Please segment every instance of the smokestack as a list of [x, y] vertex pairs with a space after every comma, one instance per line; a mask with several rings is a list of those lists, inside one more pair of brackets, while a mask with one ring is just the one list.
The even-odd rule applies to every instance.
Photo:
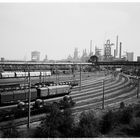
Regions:
[[122, 42], [120, 42], [120, 50], [119, 57], [121, 60], [121, 56], [122, 46]]
[[90, 55], [92, 52], [92, 40], [90, 40]]
[[114, 58], [116, 58], [116, 50], [114, 48]]
[[117, 34], [116, 41], [116, 57], [118, 54], [118, 36]]

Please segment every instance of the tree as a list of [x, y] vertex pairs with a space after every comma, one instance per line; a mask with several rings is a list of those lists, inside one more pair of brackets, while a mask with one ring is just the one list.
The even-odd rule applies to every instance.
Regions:
[[63, 123], [63, 119], [62, 119], [63, 117], [61, 112], [58, 107], [59, 106], [57, 106], [54, 104], [53, 104], [50, 111], [51, 111], [50, 113], [46, 115], [46, 119], [42, 121], [40, 127], [39, 126], [37, 130], [38, 132], [36, 136], [37, 137], [51, 137], [49, 138], [57, 137], [61, 137], [61, 133], [58, 131], [58, 127]]
[[42, 137], [46, 138], [47, 137], [51, 138], [66, 137], [72, 137], [72, 131], [71, 131], [73, 127], [74, 120], [72, 115], [70, 107], [69, 109], [66, 108], [62, 111], [60, 110], [58, 105], [56, 104], [52, 104], [50, 111], [50, 113], [46, 115], [46, 116], [45, 120], [41, 122], [40, 126], [38, 127], [36, 132], [35, 137], [39, 137], [43, 138]]
[[101, 123], [101, 133], [103, 134], [107, 134], [111, 132], [115, 129], [120, 125], [129, 125], [129, 124], [131, 121], [133, 117], [133, 109], [130, 107], [126, 107], [128, 108], [121, 109], [119, 110], [114, 112], [110, 111], [108, 112], [104, 115], [103, 115]]
[[119, 123], [125, 124], [129, 124], [131, 121], [133, 117], [133, 109], [130, 107], [126, 107], [128, 108], [124, 108], [123, 110], [118, 111], [118, 115], [119, 113], [118, 118]]
[[72, 116], [72, 112], [70, 108], [68, 108], [64, 110], [63, 115], [63, 123], [59, 126], [59, 130], [61, 133], [63, 138], [64, 137], [74, 137], [73, 133], [74, 134], [75, 127], [74, 122], [74, 117]]
[[75, 103], [70, 96], [64, 96], [62, 100], [59, 101], [60, 110], [61, 109], [67, 109], [72, 107], [76, 104]]
[[101, 122], [100, 121], [101, 127], [101, 131], [104, 135], [105, 134], [112, 130], [115, 122], [114, 117], [114, 115], [112, 111], [107, 112], [105, 115], [103, 115]]
[[93, 111], [88, 111], [90, 112], [83, 112], [80, 116], [79, 125], [78, 123], [77, 129], [75, 133], [75, 136], [78, 137], [96, 137], [100, 135], [99, 128], [99, 121], [95, 118], [94, 113]]
[[93, 55], [93, 57], [92, 55], [88, 61], [89, 62], [95, 63], [93, 62], [97, 63], [98, 61], [98, 57], [96, 55]]

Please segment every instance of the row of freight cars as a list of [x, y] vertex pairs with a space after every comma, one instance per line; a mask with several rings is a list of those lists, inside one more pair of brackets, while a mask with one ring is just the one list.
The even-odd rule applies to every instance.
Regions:
[[[71, 91], [72, 86], [70, 85], [57, 85], [55, 86], [50, 86], [38, 88], [32, 88], [30, 89], [31, 93], [31, 101], [34, 101], [38, 99], [44, 99], [54, 97], [60, 96], [69, 95], [69, 94]], [[21, 101], [25, 102], [28, 101], [29, 93], [29, 89], [26, 89], [22, 90], [18, 90], [3, 92], [0, 93], [0, 105], [7, 105], [19, 103]]]
[[[0, 92], [4, 92], [16, 90], [27, 89], [29, 88], [29, 83], [7, 83], [3, 84], [0, 84]], [[54, 86], [58, 85], [53, 81], [44, 81], [46, 82], [41, 82], [33, 83], [31, 84], [31, 88], [45, 87], [48, 86]], [[71, 85], [72, 87], [77, 86], [78, 86], [78, 81], [76, 80], [72, 81], [62, 81], [57, 84], [59, 85]]]
[[38, 72], [40, 71], [36, 72], [4, 72], [0, 73], [0, 78], [18, 78], [25, 77], [29, 76], [29, 73], [31, 77], [47, 76], [51, 76], [51, 71], [46, 71]]

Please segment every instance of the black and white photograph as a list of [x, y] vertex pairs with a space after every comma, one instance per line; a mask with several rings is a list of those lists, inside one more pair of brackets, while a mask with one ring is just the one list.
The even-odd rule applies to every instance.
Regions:
[[140, 1], [95, 1], [55, 1], [18, 1], [8, 1], [0, 1], [0, 138], [50, 138], [54, 139], [59, 138], [113, 138], [140, 138]]

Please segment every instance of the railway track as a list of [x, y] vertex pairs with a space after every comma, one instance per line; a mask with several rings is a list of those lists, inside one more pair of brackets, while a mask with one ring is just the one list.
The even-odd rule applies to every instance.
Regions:
[[[89, 78], [89, 80], [85, 79], [87, 80], [82, 81], [82, 87], [80, 92], [78, 88], [79, 87], [75, 87], [71, 94], [72, 97], [75, 102], [76, 100], [76, 104], [74, 108], [72, 108], [72, 112], [75, 114], [82, 111], [92, 109], [101, 109], [102, 107], [102, 81], [104, 77], [99, 77], [101, 78], [96, 79]], [[131, 85], [130, 80], [126, 77], [120, 75], [120, 76], [115, 79], [112, 79], [112, 77], [107, 76], [105, 83], [105, 100], [104, 104], [105, 108], [111, 108], [111, 107], [119, 105], [120, 102], [124, 101], [128, 102], [132, 100], [132, 99], [135, 100], [136, 98], [136, 87]], [[44, 114], [39, 115], [41, 116], [35, 117], [37, 116], [32, 116], [33, 119], [31, 119], [33, 122], [38, 121], [43, 118]], [[51, 99], [46, 102], [51, 102], [55, 100], [53, 99]], [[25, 123], [22, 121], [22, 125], [23, 124], [27, 123], [24, 121]], [[0, 123], [0, 127], [3, 128], [2, 126]], [[59, 98], [55, 99], [57, 100], [61, 99]], [[27, 121], [27, 117], [25, 120]], [[16, 123], [19, 125], [21, 125], [20, 124]], [[90, 80], [92, 79], [92, 81]]]
[[[103, 79], [103, 77], [100, 77], [100, 79], [96, 77], [92, 78], [94, 77], [89, 77], [87, 81], [86, 77], [87, 78], [86, 76], [84, 80], [83, 78], [82, 85], [82, 89], [85, 89], [87, 85], [87, 83], [89, 83], [88, 86], [92, 86], [93, 85], [98, 81], [101, 79]], [[3, 110], [9, 109], [7, 110], [12, 109], [18, 106], [16, 105], [8, 105], [10, 106], [6, 105], [8, 106], [0, 106], [0, 111]], [[62, 99], [62, 97], [58, 97], [56, 98], [52, 98], [44, 100], [44, 101], [49, 103], [55, 101]], [[79, 86], [78, 85], [77, 87], [73, 89], [76, 91], [79, 89]], [[31, 102], [31, 105], [35, 103], [33, 102]]]
[[[109, 106], [111, 103], [112, 105], [117, 103], [117, 104], [121, 102], [135, 97], [135, 101], [136, 99], [136, 87], [134, 86], [130, 86], [130, 85], [129, 81], [128, 84], [127, 83], [124, 87], [123, 85], [118, 87], [117, 90], [114, 88], [111, 89], [113, 90], [108, 90], [110, 89], [109, 87], [107, 91], [106, 89], [105, 92], [105, 106]], [[84, 100], [81, 100], [77, 101], [77, 103], [75, 107], [73, 108], [73, 112], [78, 112], [84, 110], [95, 109], [100, 108], [101, 110], [102, 106], [102, 92], [98, 91], [95, 95], [90, 96], [86, 98], [84, 95], [82, 98]], [[127, 89], [125, 89], [126, 87], [127, 87]], [[126, 86], [128, 86], [130, 87], [128, 87]], [[77, 100], [76, 98], [75, 100]]]
[[[27, 82], [27, 78], [23, 77], [25, 78], [12, 78], [4, 79], [0, 79], [0, 84], [13, 83], [18, 83], [25, 84], [23, 83]], [[76, 74], [74, 78], [72, 74], [68, 75], [61, 75], [57, 76], [58, 80], [58, 81], [71, 80], [69, 79], [74, 80], [72, 79], [76, 80], [74, 79], [79, 79], [80, 75], [79, 72], [77, 76]], [[49, 77], [42, 77], [41, 79], [42, 83], [44, 81], [56, 81], [56, 75], [53, 75]], [[97, 75], [94, 73], [82, 73], [82, 79], [87, 79], [85, 78], [90, 77], [94, 76], [94, 77], [98, 76], [102, 76], [103, 74], [102, 72], [102, 75]], [[40, 82], [40, 78], [38, 77], [31, 77], [31, 82], [33, 83]]]

